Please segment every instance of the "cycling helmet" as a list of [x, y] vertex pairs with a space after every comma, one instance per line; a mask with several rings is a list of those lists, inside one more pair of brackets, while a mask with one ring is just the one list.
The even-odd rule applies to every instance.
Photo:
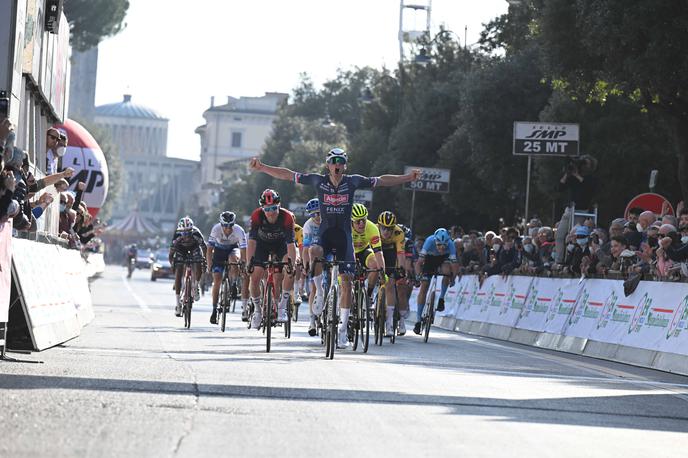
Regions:
[[377, 221], [379, 225], [385, 227], [390, 228], [396, 226], [396, 216], [390, 211], [383, 211], [378, 217]]
[[354, 203], [352, 209], [352, 213], [351, 213], [353, 221], [354, 220], [359, 220], [367, 217], [368, 215], [368, 211], [366, 207], [362, 204], [358, 203]]
[[440, 228], [435, 231], [434, 235], [436, 244], [448, 245], [451, 239], [450, 238], [448, 231], [444, 228]]
[[347, 160], [347, 154], [343, 149], [339, 148], [332, 148], [328, 153], [326, 159], [327, 163], [333, 163], [336, 157], [337, 158], [342, 158], [346, 164]]
[[192, 219], [190, 217], [186, 216], [186, 217], [181, 218], [178, 225], [178, 229], [185, 231], [189, 231], [190, 230], [194, 227], [194, 223]]
[[219, 223], [224, 226], [233, 226], [235, 222], [236, 217], [235, 213], [229, 211], [225, 211], [220, 214]]
[[318, 212], [319, 210], [319, 200], [316, 198], [309, 200], [306, 205], [306, 212], [310, 214], [311, 213]]
[[137, 246], [134, 242], [131, 246], [132, 249], [137, 249]]
[[412, 230], [408, 227], [404, 225], [399, 225], [400, 227], [403, 231], [406, 239], [413, 239], [413, 235]]
[[275, 191], [271, 189], [265, 189], [262, 193], [259, 200], [259, 206], [265, 206], [276, 205], [280, 204], [280, 198], [279, 194]]

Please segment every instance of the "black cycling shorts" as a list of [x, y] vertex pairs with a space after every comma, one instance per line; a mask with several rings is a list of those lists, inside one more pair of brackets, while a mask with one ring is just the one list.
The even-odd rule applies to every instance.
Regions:
[[337, 260], [349, 262], [351, 264], [340, 265], [339, 268], [340, 273], [353, 274], [355, 271], [355, 260], [353, 248], [353, 243], [351, 233], [348, 233], [341, 229], [336, 227], [326, 228], [318, 244], [323, 247], [324, 256], [326, 257], [336, 251]]
[[265, 263], [269, 260], [270, 254], [274, 254], [277, 261], [282, 261], [287, 252], [287, 242], [269, 243], [257, 240], [255, 254], [254, 252], [253, 263], [254, 265], [264, 267]]
[[438, 256], [425, 256], [424, 261], [422, 268], [422, 272], [425, 278], [429, 280], [430, 276], [436, 274], [441, 265], [448, 260], [448, 254]]

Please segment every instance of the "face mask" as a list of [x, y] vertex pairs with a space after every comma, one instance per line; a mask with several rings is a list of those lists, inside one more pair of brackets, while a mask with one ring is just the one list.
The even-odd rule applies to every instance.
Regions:
[[493, 244], [493, 250], [495, 253], [499, 251], [501, 247], [501, 245], [497, 244]]
[[583, 246], [587, 245], [588, 241], [588, 238], [579, 238], [581, 239], [576, 239], [576, 243], [581, 246]]
[[637, 231], [639, 232], [643, 232], [644, 230], [643, 226], [639, 223], [637, 223], [636, 226]]
[[570, 243], [567, 246], [567, 250], [568, 252], [572, 252], [574, 249], [574, 244]]
[[682, 236], [681, 238], [681, 242], [684, 244], [688, 243], [688, 236]]
[[61, 146], [56, 148], [56, 153], [58, 157], [63, 157], [66, 152], [66, 147]]
[[66, 208], [66, 204], [62, 204], [61, 202], [60, 207], [60, 211], [61, 213], [65, 212]]
[[532, 244], [526, 244], [528, 245], [524, 245], [524, 250], [528, 253], [532, 253], [534, 250], [534, 248]]

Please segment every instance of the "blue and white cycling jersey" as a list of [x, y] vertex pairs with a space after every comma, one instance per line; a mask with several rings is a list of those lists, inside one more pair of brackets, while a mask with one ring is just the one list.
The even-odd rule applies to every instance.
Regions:
[[321, 216], [320, 235], [330, 228], [336, 228], [340, 229], [350, 236], [351, 232], [351, 213], [354, 202], [353, 196], [356, 189], [374, 188], [378, 181], [378, 177], [366, 177], [359, 175], [344, 175], [338, 186], [333, 185], [328, 175], [305, 173], [294, 173], [294, 181], [300, 184], [309, 185], [315, 188], [318, 196]]
[[227, 250], [236, 247], [243, 249], [247, 247], [247, 238], [244, 229], [238, 224], [233, 225], [233, 230], [229, 235], [225, 235], [219, 222], [212, 227], [208, 241], [208, 245], [220, 250]]
[[433, 235], [427, 238], [424, 243], [420, 255], [421, 257], [428, 256], [441, 256], [448, 255], [448, 260], [456, 261], [456, 249], [454, 243], [450, 241], [445, 251], [441, 252], [438, 251], [435, 241], [435, 236]]
[[306, 222], [303, 227], [303, 247], [306, 248], [312, 245], [319, 245], [320, 239], [320, 225], [315, 222], [313, 218], [309, 218]]

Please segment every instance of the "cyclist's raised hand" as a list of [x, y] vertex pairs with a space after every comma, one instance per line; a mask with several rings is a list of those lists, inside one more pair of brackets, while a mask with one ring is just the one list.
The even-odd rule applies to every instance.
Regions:
[[250, 159], [249, 166], [251, 170], [254, 170], [259, 171], [262, 165], [262, 164], [259, 158], [258, 157], [254, 157]]

